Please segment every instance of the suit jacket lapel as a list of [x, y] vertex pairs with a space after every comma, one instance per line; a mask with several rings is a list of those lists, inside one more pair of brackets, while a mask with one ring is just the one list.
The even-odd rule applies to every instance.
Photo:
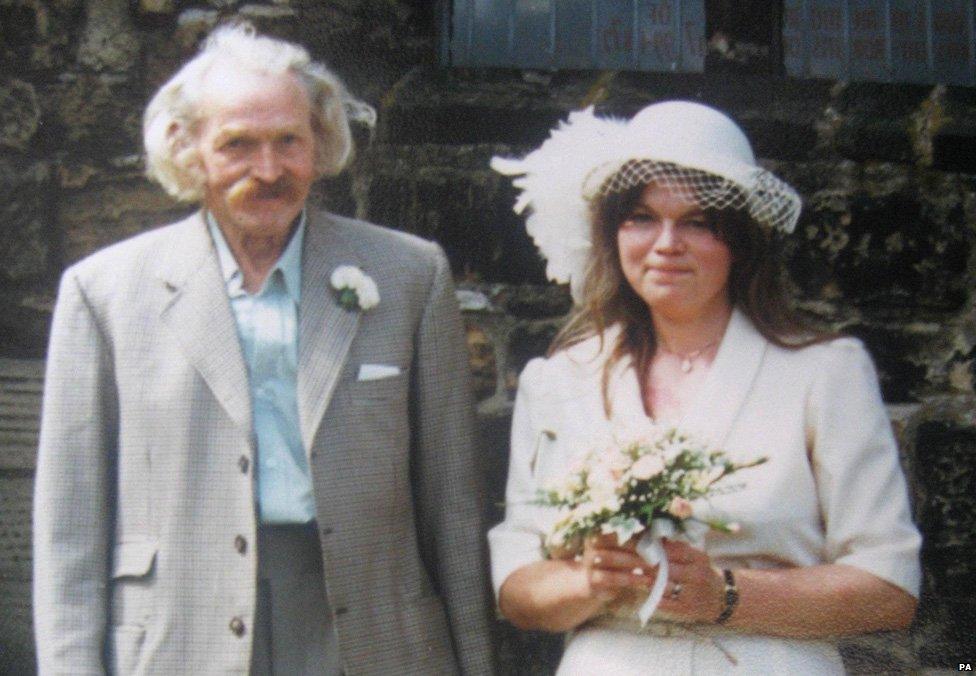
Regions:
[[252, 413], [248, 377], [235, 322], [220, 271], [216, 254], [201, 214], [197, 213], [182, 223], [171, 248], [161, 256], [158, 276], [170, 295], [170, 301], [163, 309], [161, 316], [163, 322], [169, 326], [188, 359], [201, 375], [222, 407], [239, 427], [250, 436], [252, 428]]
[[[735, 421], [747, 398], [759, 371], [768, 343], [740, 311], [734, 309], [718, 352], [702, 388], [677, 424], [681, 429], [718, 449], [722, 449]], [[645, 413], [636, 372], [630, 359], [626, 357], [616, 365], [608, 383], [608, 391], [612, 404], [612, 430], [639, 431], [652, 423]], [[603, 362], [616, 338], [616, 328], [610, 328], [607, 333], [603, 356], [599, 361]], [[599, 382], [598, 377], [594, 377], [594, 384]]]
[[299, 314], [299, 338], [297, 386], [299, 417], [303, 442], [308, 454], [320, 422], [330, 401], [358, 327], [360, 312], [346, 309], [339, 305], [330, 281], [331, 273], [340, 265], [362, 266], [361, 256], [353, 241], [340, 231], [326, 214], [309, 211], [302, 260], [302, 287]]
[[697, 437], [719, 449], [723, 448], [724, 444], [758, 374], [768, 343], [740, 311], [734, 310], [717, 354], [707, 378], [695, 400], [683, 418], [682, 427]]

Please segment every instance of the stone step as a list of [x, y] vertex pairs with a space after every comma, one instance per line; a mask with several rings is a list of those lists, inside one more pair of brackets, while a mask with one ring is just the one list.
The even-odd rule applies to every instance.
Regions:
[[44, 359], [18, 359], [0, 358], [0, 470], [31, 470], [35, 467], [44, 375]]

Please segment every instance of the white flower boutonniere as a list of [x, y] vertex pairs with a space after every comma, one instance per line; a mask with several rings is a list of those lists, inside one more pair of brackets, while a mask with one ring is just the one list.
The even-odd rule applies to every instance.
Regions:
[[341, 265], [335, 269], [331, 276], [331, 285], [337, 292], [339, 304], [346, 310], [359, 310], [366, 311], [378, 305], [380, 297], [377, 285], [372, 278], [367, 275], [358, 267], [350, 265]]

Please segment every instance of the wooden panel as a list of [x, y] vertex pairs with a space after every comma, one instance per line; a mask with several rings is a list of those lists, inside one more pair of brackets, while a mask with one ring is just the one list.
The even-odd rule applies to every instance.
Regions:
[[546, 68], [553, 66], [553, 29], [554, 11], [553, 0], [515, 0], [513, 29], [512, 62], [529, 68]]
[[554, 60], [557, 67], [570, 68], [586, 68], [595, 63], [593, 46], [594, 38], [594, 20], [595, 4], [594, 0], [557, 0], [555, 7], [555, 19], [554, 24], [555, 35]]
[[846, 8], [844, 0], [808, 0], [808, 29], [810, 36], [810, 46], [809, 71], [810, 76], [840, 79], [845, 78], [847, 65], [846, 26]]
[[851, 0], [849, 11], [849, 38], [850, 78], [862, 80], [890, 80], [892, 75], [889, 40], [890, 32], [888, 22], [888, 4], [886, 0]]
[[807, 28], [808, 22], [806, 0], [784, 0], [782, 33], [784, 66], [788, 75], [796, 77], [805, 77], [809, 72], [809, 38]]
[[785, 68], [789, 75], [800, 77], [822, 77], [836, 79], [872, 80], [930, 84], [939, 83], [973, 86], [976, 82], [976, 35], [974, 31], [973, 0], [784, 0], [783, 42]]
[[927, 82], [932, 79], [929, 67], [927, 3], [916, 0], [891, 0], [891, 17], [892, 65], [893, 77], [896, 81], [911, 82]]
[[705, 20], [704, 0], [453, 0], [451, 58], [453, 65], [537, 68], [585, 68], [701, 72], [704, 66]]
[[930, 17], [932, 42], [931, 46], [933, 75], [935, 80], [949, 84], [964, 84], [973, 82], [973, 0], [941, 0], [931, 4]]

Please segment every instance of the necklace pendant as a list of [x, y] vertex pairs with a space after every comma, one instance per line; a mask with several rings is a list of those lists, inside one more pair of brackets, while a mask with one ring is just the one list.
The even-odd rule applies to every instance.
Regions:
[[686, 374], [691, 372], [692, 368], [692, 360], [689, 356], [682, 359], [680, 367], [682, 372]]

